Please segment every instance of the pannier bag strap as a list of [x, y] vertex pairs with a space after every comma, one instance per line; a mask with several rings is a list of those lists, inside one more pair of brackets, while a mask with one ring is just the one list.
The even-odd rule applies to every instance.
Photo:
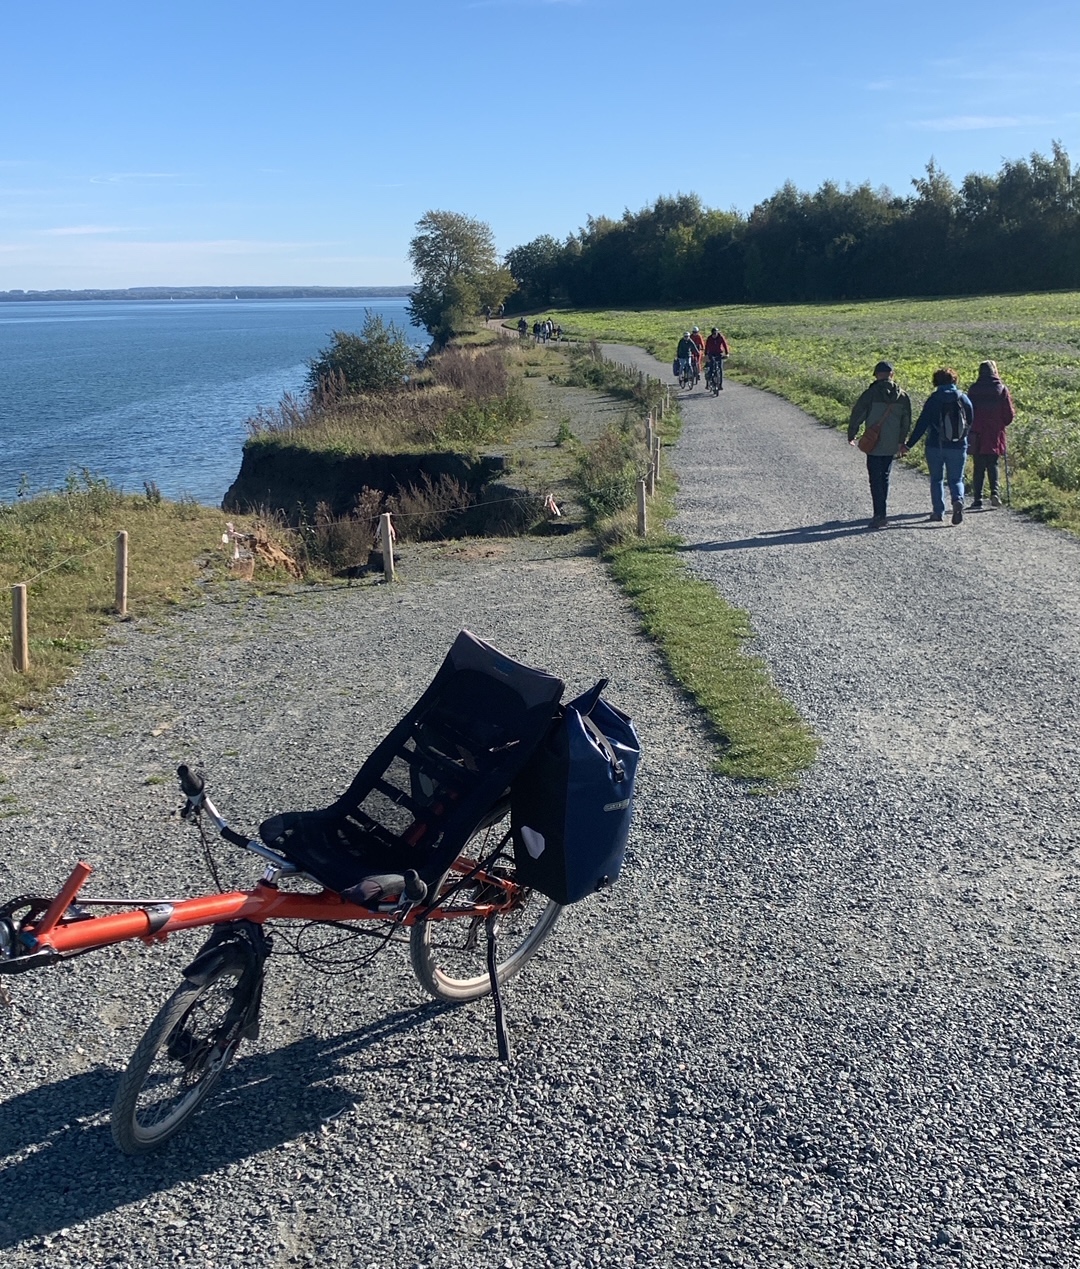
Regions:
[[[582, 713], [581, 718], [583, 723], [591, 738], [597, 746], [606, 756], [613, 769], [614, 777], [617, 782], [621, 782], [625, 777], [624, 765], [616, 753], [608, 738], [588, 714]], [[607, 679], [601, 682], [606, 686]]]
[[584, 694], [573, 703], [578, 712], [584, 716], [591, 713], [609, 683], [609, 678], [602, 678], [590, 691]]

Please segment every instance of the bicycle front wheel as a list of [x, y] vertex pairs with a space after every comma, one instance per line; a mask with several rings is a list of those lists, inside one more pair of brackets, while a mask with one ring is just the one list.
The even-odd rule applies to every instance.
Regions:
[[157, 1014], [134, 1053], [118, 1087], [111, 1114], [111, 1132], [115, 1143], [125, 1154], [140, 1155], [161, 1146], [181, 1129], [213, 1090], [240, 1043], [250, 990], [241, 956], [227, 957], [201, 986], [185, 980]]
[[[487, 937], [484, 917], [464, 915], [471, 909], [502, 896], [502, 890], [487, 883], [472, 880], [439, 905], [443, 911], [463, 910], [463, 915], [421, 920], [410, 931], [410, 962], [420, 985], [437, 999], [456, 1002], [479, 999], [492, 991], [487, 965]], [[516, 905], [500, 915], [498, 930], [499, 954], [497, 973], [500, 985], [516, 975], [529, 961], [553, 929], [563, 906], [534, 890], [519, 888]], [[466, 847], [463, 856], [474, 861], [484, 856], [484, 834], [476, 834]], [[512, 865], [496, 865], [493, 870], [506, 877], [513, 877]], [[440, 884], [439, 890], [454, 874], [449, 872]]]

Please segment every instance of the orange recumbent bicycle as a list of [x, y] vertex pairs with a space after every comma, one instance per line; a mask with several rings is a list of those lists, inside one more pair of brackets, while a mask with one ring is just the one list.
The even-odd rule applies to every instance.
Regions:
[[499, 987], [525, 965], [554, 926], [563, 906], [612, 883], [623, 863], [639, 749], [632, 723], [600, 697], [606, 681], [567, 706], [559, 706], [564, 684], [552, 675], [524, 666], [464, 630], [418, 703], [375, 749], [344, 794], [327, 809], [282, 814], [263, 822], [255, 839], [231, 830], [208, 796], [203, 779], [182, 765], [178, 770], [186, 818], [202, 826], [206, 815], [228, 842], [266, 859], [266, 870], [253, 889], [180, 899], [95, 899], [79, 897], [92, 868], [80, 861], [55, 897], [20, 896], [0, 906], [0, 974], [18, 974], [128, 940], [164, 941], [172, 932], [210, 925], [212, 933], [148, 1028], [119, 1083], [110, 1118], [114, 1142], [128, 1155], [147, 1152], [173, 1137], [212, 1091], [243, 1039], [257, 1037], [266, 959], [273, 943], [263, 927], [272, 920], [314, 922], [361, 934], [369, 922], [384, 923], [380, 947], [402, 928], [408, 931], [411, 966], [423, 987], [440, 1000], [465, 1001], [493, 994], [500, 1056], [510, 1060]]

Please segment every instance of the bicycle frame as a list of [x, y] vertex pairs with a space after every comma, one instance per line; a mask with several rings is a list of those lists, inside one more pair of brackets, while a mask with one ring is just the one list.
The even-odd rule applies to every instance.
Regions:
[[409, 929], [419, 920], [484, 919], [509, 910], [515, 903], [519, 888], [515, 882], [476, 865], [475, 861], [459, 856], [450, 869], [478, 881], [493, 901], [443, 909], [437, 898], [402, 907], [400, 901], [371, 908], [346, 900], [328, 889], [312, 894], [279, 891], [275, 875], [288, 869], [273, 865], [252, 890], [165, 900], [86, 900], [101, 906], [127, 907], [131, 910], [93, 917], [74, 904], [93, 868], [81, 860], [43, 914], [38, 919], [25, 919], [16, 926], [10, 919], [0, 917], [0, 974], [13, 974], [48, 965], [118, 943], [137, 940], [149, 945], [165, 941], [174, 932], [245, 920], [260, 925], [276, 919], [312, 922], [389, 921]]

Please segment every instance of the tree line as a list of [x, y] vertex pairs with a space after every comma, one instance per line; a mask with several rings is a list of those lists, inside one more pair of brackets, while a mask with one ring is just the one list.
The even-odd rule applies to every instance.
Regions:
[[651, 307], [685, 303], [789, 302], [1080, 288], [1080, 165], [1075, 170], [1063, 145], [1054, 141], [1051, 154], [1004, 161], [997, 175], [971, 173], [957, 186], [932, 160], [906, 197], [866, 184], [843, 189], [830, 180], [811, 194], [789, 182], [747, 214], [707, 209], [695, 194], [661, 197], [640, 212], [625, 211], [620, 219], [590, 216], [582, 229], [561, 241], [547, 234], [508, 252], [505, 263], [516, 287], [507, 307], [525, 309], [564, 304], [586, 307], [631, 306]]

